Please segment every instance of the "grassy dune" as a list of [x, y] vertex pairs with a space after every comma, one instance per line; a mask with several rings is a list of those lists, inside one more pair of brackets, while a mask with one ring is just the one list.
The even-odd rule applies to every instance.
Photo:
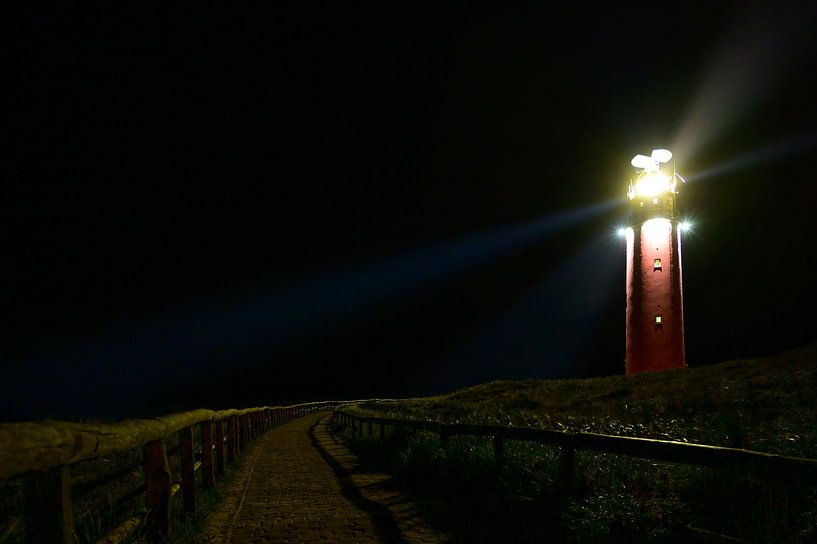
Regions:
[[[478, 542], [505, 541], [726, 541], [721, 535], [754, 541], [817, 541], [817, 499], [813, 482], [776, 482], [724, 474], [710, 469], [661, 464], [618, 456], [585, 452], [578, 455], [582, 486], [568, 497], [555, 485], [555, 451], [549, 447], [511, 442], [507, 467], [493, 467], [489, 446], [484, 439], [454, 439], [448, 452], [440, 449], [433, 436], [419, 433], [412, 436], [360, 441], [358, 445], [367, 460], [393, 472], [396, 481], [426, 503], [430, 519], [458, 534], [462, 540]], [[817, 459], [817, 348], [816, 344], [772, 357], [731, 361], [709, 366], [627, 377], [623, 376], [578, 380], [497, 381], [434, 397], [364, 405], [357, 409], [366, 414], [448, 422], [513, 425], [675, 440], [749, 449]]]

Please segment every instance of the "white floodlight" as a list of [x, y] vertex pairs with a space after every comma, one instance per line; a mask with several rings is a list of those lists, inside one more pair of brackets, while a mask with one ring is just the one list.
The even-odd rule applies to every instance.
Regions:
[[687, 231], [691, 226], [691, 224], [689, 222], [685, 221], [679, 224], [680, 229], [683, 231]]

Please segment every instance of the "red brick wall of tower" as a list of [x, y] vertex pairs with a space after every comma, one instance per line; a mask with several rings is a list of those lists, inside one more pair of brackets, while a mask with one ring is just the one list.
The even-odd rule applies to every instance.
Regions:
[[654, 218], [633, 225], [627, 232], [627, 265], [626, 374], [631, 375], [639, 373], [685, 367], [681, 256], [680, 237], [676, 222], [662, 218]]

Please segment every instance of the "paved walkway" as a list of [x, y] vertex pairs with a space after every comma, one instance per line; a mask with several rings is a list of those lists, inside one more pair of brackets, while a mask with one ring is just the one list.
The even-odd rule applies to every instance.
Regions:
[[203, 543], [246, 544], [283, 542], [384, 543], [432, 543], [447, 542], [450, 537], [432, 531], [420, 520], [413, 506], [390, 487], [388, 475], [363, 472], [351, 451], [328, 432], [329, 413], [311, 415], [281, 426], [258, 439], [246, 454], [220, 509], [208, 518], [202, 537]]

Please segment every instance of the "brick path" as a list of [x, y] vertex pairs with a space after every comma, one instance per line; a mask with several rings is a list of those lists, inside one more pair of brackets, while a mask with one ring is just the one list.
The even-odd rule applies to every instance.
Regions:
[[388, 485], [389, 477], [383, 474], [366, 473], [358, 466], [356, 458], [345, 445], [337, 441], [328, 431], [329, 413], [311, 415], [281, 426], [258, 439], [246, 454], [220, 509], [208, 518], [201, 539], [205, 543], [246, 544], [283, 542], [384, 543], [432, 543], [447, 542], [450, 537], [431, 531], [419, 518], [413, 506]]

